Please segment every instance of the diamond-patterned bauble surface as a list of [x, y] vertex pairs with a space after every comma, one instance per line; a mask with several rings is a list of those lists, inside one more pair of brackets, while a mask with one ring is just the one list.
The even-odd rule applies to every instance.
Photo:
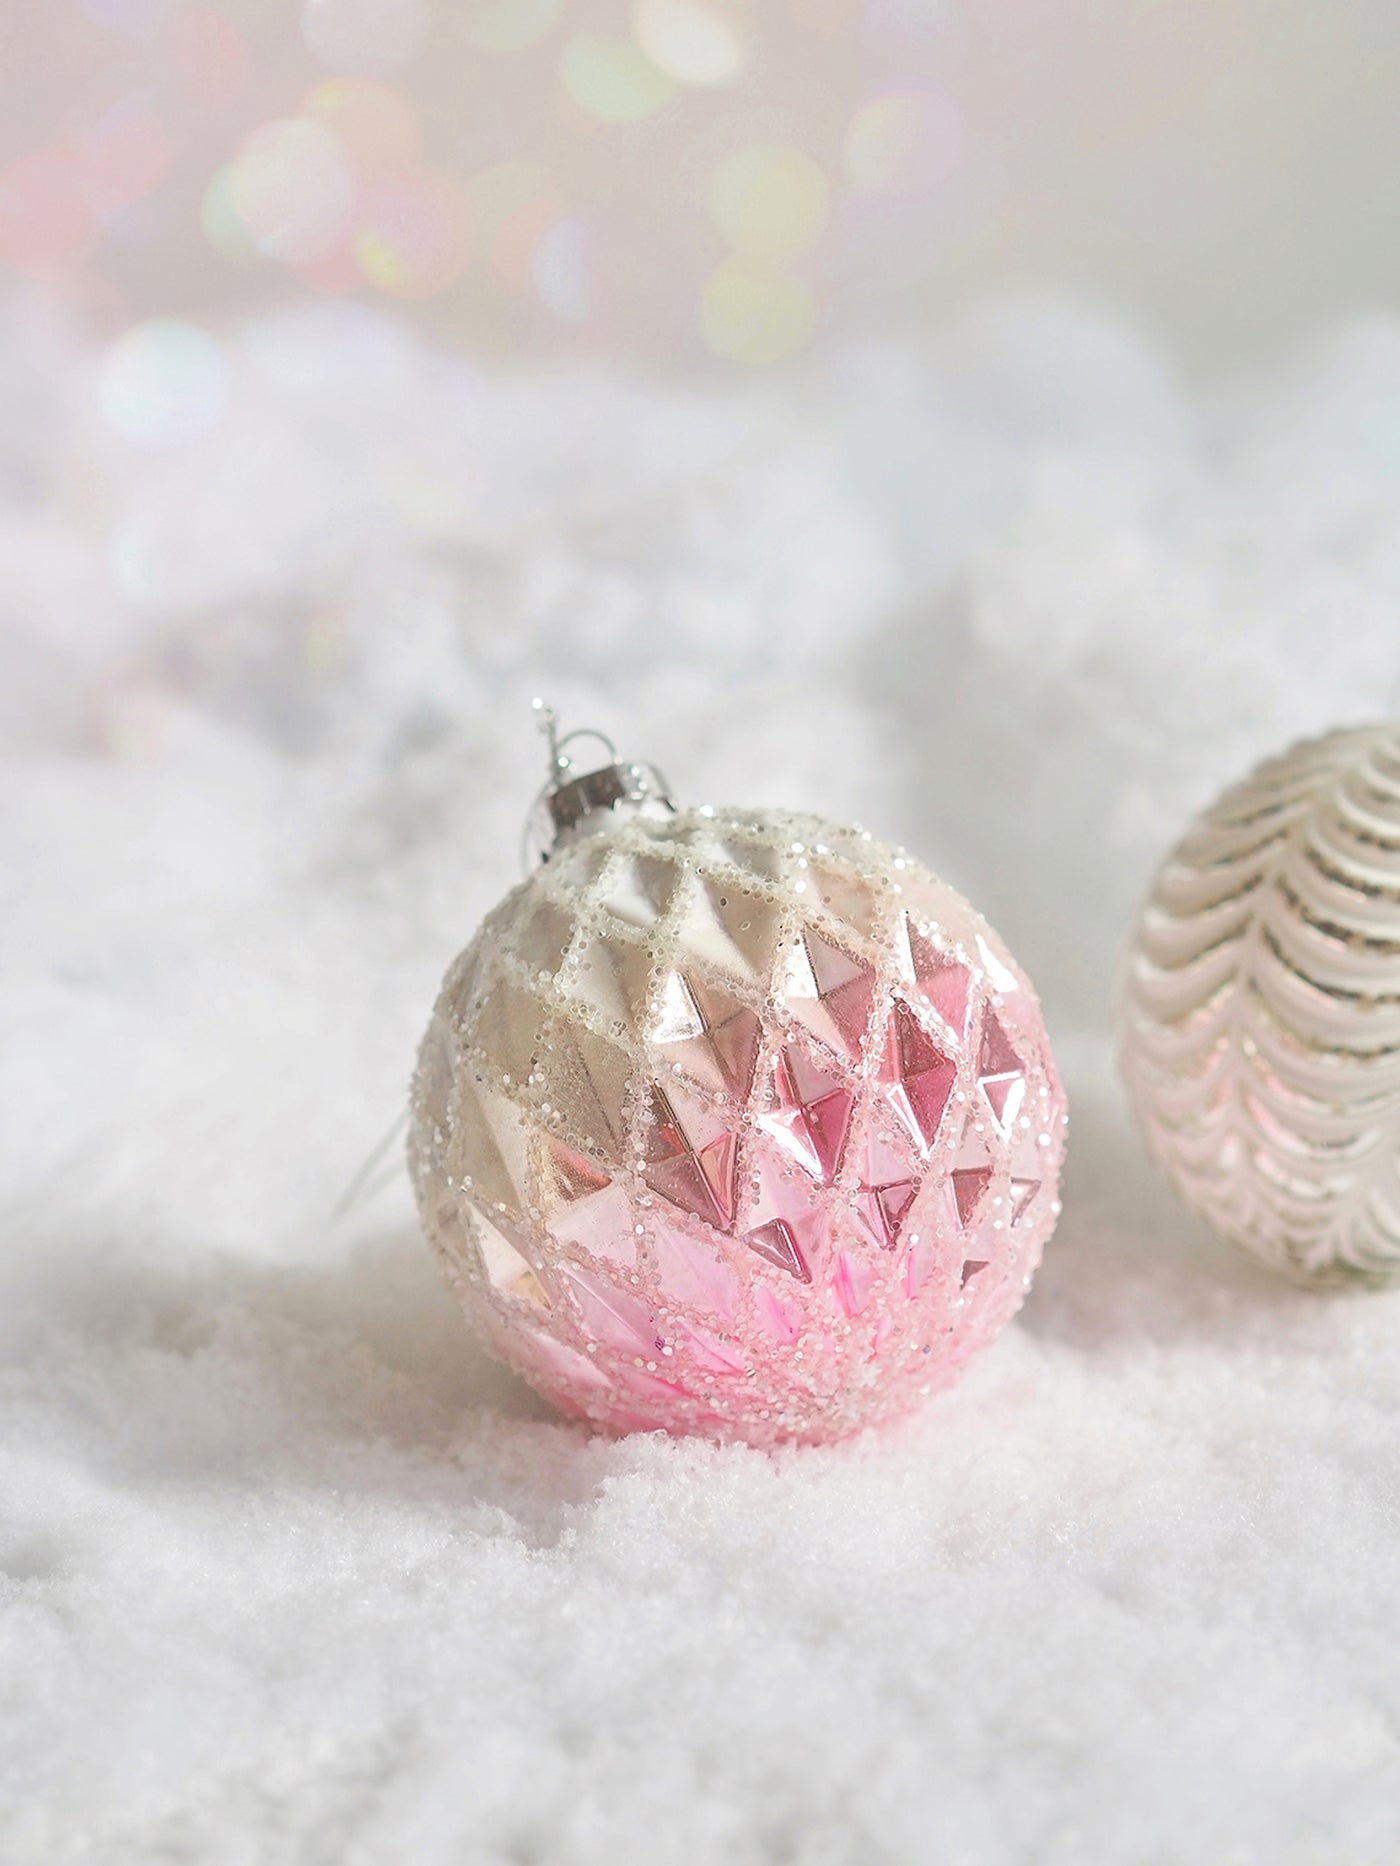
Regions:
[[1033, 990], [979, 914], [917, 862], [861, 833], [782, 813], [704, 810], [626, 821], [574, 838], [494, 912], [448, 974], [423, 1046], [414, 1085], [410, 1157], [424, 1223], [454, 1288], [491, 1347], [561, 1408], [608, 1430], [663, 1429], [760, 1444], [828, 1441], [911, 1407], [997, 1332], [1019, 1305], [1057, 1213], [1065, 1108]]

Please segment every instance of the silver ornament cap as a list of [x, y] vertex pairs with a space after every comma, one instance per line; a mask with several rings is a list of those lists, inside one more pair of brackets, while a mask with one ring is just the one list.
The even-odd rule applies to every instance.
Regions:
[[[654, 765], [622, 761], [608, 736], [588, 727], [560, 736], [554, 711], [537, 699], [532, 704], [549, 743], [550, 778], [538, 801], [527, 834], [534, 839], [536, 858], [546, 863], [562, 842], [573, 835], [591, 833], [613, 826], [634, 814], [673, 816], [676, 807], [667, 783]], [[609, 760], [596, 768], [580, 770], [569, 747], [581, 739], [595, 740], [606, 748]]]

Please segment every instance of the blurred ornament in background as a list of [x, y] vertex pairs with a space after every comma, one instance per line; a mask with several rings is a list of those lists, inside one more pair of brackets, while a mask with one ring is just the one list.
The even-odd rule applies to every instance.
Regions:
[[1159, 870], [1127, 948], [1120, 990], [1119, 1027], [1123, 1076], [1154, 1157], [1187, 1205], [1219, 1233], [1288, 1276], [1317, 1286], [1386, 1285], [1400, 1281], [1400, 726], [1347, 729], [1291, 748], [1230, 789], [1193, 824]]
[[498, 906], [448, 973], [423, 1044], [412, 1093], [409, 1157], [424, 1227], [467, 1314], [491, 1348], [563, 1410], [609, 1432], [656, 1428], [760, 1445], [828, 1442], [909, 1410], [991, 1340], [1019, 1306], [1056, 1218], [1066, 1111], [1038, 1006], [1029, 984], [979, 914], [915, 860], [862, 832], [772, 810], [676, 810], [653, 769], [614, 761], [582, 772], [551, 728], [552, 762], [538, 870]]

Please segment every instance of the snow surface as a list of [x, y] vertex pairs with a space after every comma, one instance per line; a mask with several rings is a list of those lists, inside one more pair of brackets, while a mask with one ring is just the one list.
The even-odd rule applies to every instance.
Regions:
[[[102, 421], [99, 355], [18, 304], [0, 333], [0, 722], [10, 746], [0, 807], [0, 1197], [0, 1860], [29, 1862], [644, 1866], [1372, 1866], [1400, 1860], [1399, 1297], [1317, 1298], [1281, 1285], [1195, 1230], [1145, 1164], [1108, 1064], [1106, 997], [1121, 928], [1154, 859], [1188, 813], [1254, 758], [1303, 733], [1400, 705], [1400, 325], [1358, 324], [1266, 380], [1196, 393], [1129, 330], [1045, 301], [991, 309], [931, 348], [869, 348], [791, 382], [685, 389], [581, 373], [489, 378], [363, 310], [292, 310], [228, 333], [228, 411], [203, 439], [142, 453]], [[443, 967], [514, 876], [520, 823], [540, 770], [526, 702], [534, 691], [665, 767], [684, 797], [813, 808], [907, 842], [983, 905], [1040, 985], [1074, 1105], [1066, 1213], [1021, 1320], [955, 1390], [895, 1433], [778, 1457], [651, 1438], [590, 1442], [477, 1352], [438, 1281], [400, 1178], [340, 1220], [334, 1200], [401, 1105], [412, 1052]]]

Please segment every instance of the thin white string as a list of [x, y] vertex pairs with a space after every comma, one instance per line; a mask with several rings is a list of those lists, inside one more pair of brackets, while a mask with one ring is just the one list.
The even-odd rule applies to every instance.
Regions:
[[359, 1167], [334, 1207], [332, 1217], [338, 1220], [374, 1197], [407, 1168], [401, 1157], [383, 1173], [377, 1172], [389, 1150], [404, 1134], [410, 1118], [409, 1107], [405, 1106]]

